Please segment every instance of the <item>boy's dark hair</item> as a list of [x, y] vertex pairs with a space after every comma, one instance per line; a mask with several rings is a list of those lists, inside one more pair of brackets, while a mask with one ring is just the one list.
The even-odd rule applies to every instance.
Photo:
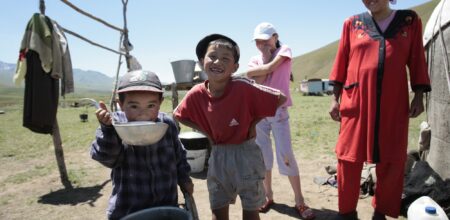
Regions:
[[[124, 103], [127, 92], [123, 92], [125, 93], [118, 93], [119, 101], [122, 103]], [[163, 96], [163, 93], [159, 93], [159, 100], [162, 100]]]
[[203, 59], [206, 53], [208, 47], [213, 44], [215, 45], [224, 46], [232, 50], [234, 55], [235, 63], [238, 63], [240, 56], [240, 52], [237, 43], [230, 38], [220, 34], [211, 34], [201, 39], [197, 45], [196, 49], [196, 53], [198, 60], [199, 60]]

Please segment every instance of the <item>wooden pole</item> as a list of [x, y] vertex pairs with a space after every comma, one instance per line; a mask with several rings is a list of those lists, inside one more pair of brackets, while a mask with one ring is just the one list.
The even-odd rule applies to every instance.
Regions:
[[[110, 103], [110, 107], [111, 111], [117, 111], [116, 98], [116, 93], [118, 85], [119, 75], [122, 62], [122, 55], [124, 54], [120, 54], [118, 59], [118, 63], [116, 73], [114, 82], [114, 86], [111, 97]], [[123, 38], [123, 34], [121, 34], [119, 42], [119, 49], [122, 43]]]
[[44, 0], [40, 0], [39, 3], [39, 9], [41, 14], [45, 15], [45, 9], [46, 9], [45, 5], [45, 1]]
[[172, 105], [174, 110], [178, 105], [179, 100], [178, 96], [178, 92], [177, 85], [176, 83], [172, 83], [171, 87], [172, 93]]
[[[55, 152], [55, 156], [56, 158], [59, 171], [62, 184], [63, 184], [66, 189], [71, 189], [73, 188], [67, 174], [67, 172], [65, 164], [63, 151], [61, 138], [57, 121], [56, 117], [52, 133], [53, 140]], [[45, 15], [45, 0], [39, 0], [39, 9], [41, 14]]]
[[123, 34], [123, 47], [125, 51], [125, 57], [127, 66], [127, 70], [130, 71], [130, 59], [131, 57], [129, 53], [130, 49], [130, 43], [128, 35], [127, 23], [127, 19], [126, 15], [127, 9], [128, 0], [122, 0], [123, 8], [123, 19], [124, 23]]
[[58, 123], [56, 118], [55, 122], [52, 135], [57, 163], [60, 175], [60, 178], [62, 183], [66, 189], [73, 189], [73, 187], [68, 177], [64, 159], [64, 155], [63, 150], [61, 138]]
[[[172, 105], [174, 111], [175, 109], [178, 105], [179, 99], [178, 94], [178, 90], [177, 85], [174, 81], [174, 84], [173, 82], [171, 86], [172, 98]], [[175, 117], [173, 118], [176, 123], [177, 127], [179, 131], [181, 130], [178, 120], [175, 119]]]
[[60, 0], [64, 3], [78, 12], [99, 22], [111, 28], [120, 32], [124, 32], [125, 31], [121, 29], [104, 21], [103, 20], [92, 15], [84, 11], [77, 7], [67, 0]]
[[94, 42], [78, 34], [63, 27], [62, 26], [62, 30], [67, 33], [79, 38], [93, 45], [104, 49], [117, 54], [124, 55], [125, 55], [125, 53], [118, 51], [112, 49], [107, 47]]

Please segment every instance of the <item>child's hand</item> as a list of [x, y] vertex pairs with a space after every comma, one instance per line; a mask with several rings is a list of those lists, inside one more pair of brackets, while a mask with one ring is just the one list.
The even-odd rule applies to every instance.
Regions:
[[262, 57], [263, 59], [263, 63], [265, 64], [269, 63], [272, 59], [272, 55], [271, 48], [269, 45], [265, 45], [265, 46], [261, 48]]
[[184, 191], [188, 193], [190, 195], [192, 195], [194, 190], [194, 184], [192, 182], [188, 182], [186, 183], [182, 186], [183, 190]]
[[96, 112], [95, 113], [98, 120], [101, 124], [109, 126], [112, 125], [112, 119], [110, 114], [104, 102], [102, 101], [100, 101], [99, 104], [100, 108], [96, 110]]

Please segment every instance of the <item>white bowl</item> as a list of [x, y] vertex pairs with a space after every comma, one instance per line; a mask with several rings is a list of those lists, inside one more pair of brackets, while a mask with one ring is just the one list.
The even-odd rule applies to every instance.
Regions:
[[149, 145], [153, 144], [157, 142], [163, 137], [166, 132], [168, 128], [168, 124], [160, 122], [142, 121], [132, 121], [134, 122], [120, 123], [112, 123], [119, 136], [123, 141], [125, 143], [131, 145], [135, 145], [140, 146]]

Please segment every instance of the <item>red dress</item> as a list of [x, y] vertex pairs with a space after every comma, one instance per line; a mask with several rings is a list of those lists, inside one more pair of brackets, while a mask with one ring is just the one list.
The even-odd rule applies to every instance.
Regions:
[[399, 10], [384, 33], [380, 31], [376, 23], [368, 13], [353, 16], [345, 21], [339, 46], [334, 65], [330, 74], [330, 82], [343, 86], [340, 103], [341, 123], [340, 132], [336, 147], [336, 153], [339, 159], [354, 162], [395, 162], [405, 161], [406, 156], [408, 133], [409, 92], [407, 66], [409, 70], [409, 78], [412, 90], [421, 89], [425, 92], [430, 90], [430, 84], [424, 54], [424, 50], [422, 42], [422, 28], [420, 19], [415, 12], [408, 10]]

